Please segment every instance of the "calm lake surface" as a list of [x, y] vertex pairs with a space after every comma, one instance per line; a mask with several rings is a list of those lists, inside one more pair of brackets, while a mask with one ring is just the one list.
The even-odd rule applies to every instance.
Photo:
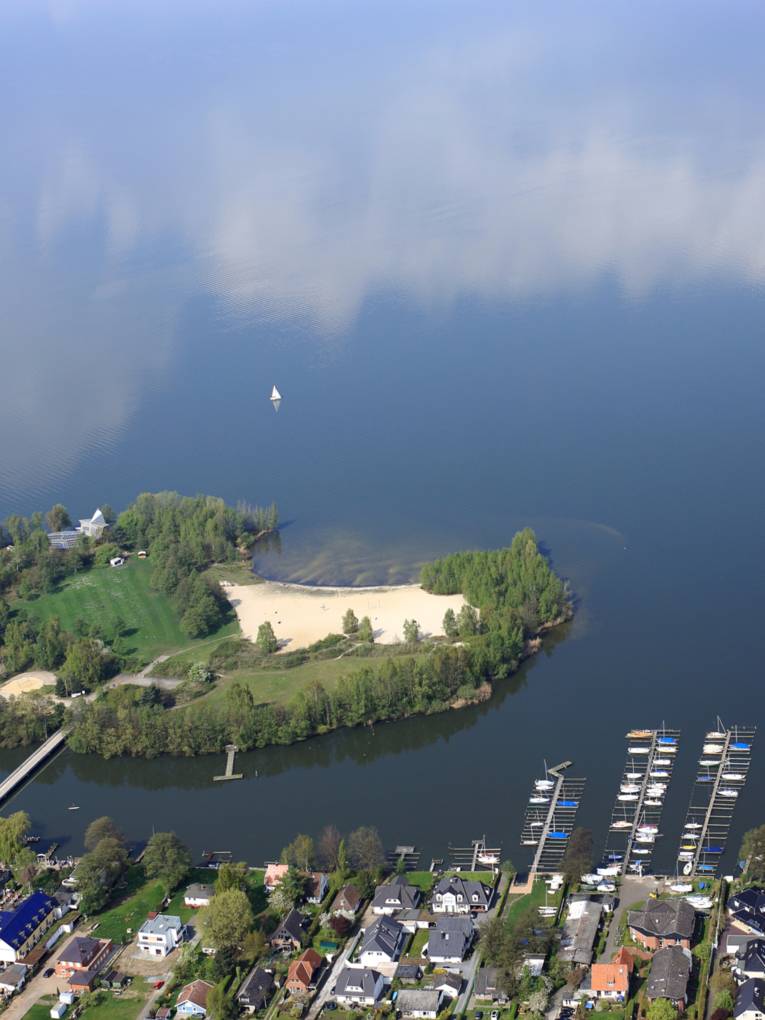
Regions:
[[[588, 783], [579, 816], [602, 844], [631, 726], [671, 725], [682, 729], [681, 750], [667, 803], [660, 866], [672, 863], [702, 739], [719, 714], [727, 724], [763, 722], [765, 506], [763, 374], [765, 370], [765, 132], [762, 121], [764, 12], [759, 4], [419, 2], [186, 2], [95, 5], [75, 0], [8, 0], [0, 10], [4, 158], [0, 163], [0, 517], [64, 502], [76, 517], [161, 487], [279, 505], [285, 522], [281, 552], [261, 556], [256, 566], [270, 577], [313, 582], [371, 583], [412, 579], [422, 561], [449, 550], [505, 544], [519, 526], [531, 525], [580, 600], [574, 624], [481, 707], [242, 756], [243, 783], [212, 784], [222, 759], [103, 762], [63, 753], [8, 805], [30, 811], [35, 830], [78, 852], [87, 822], [107, 812], [135, 839], [171, 827], [195, 848], [228, 849], [254, 862], [271, 856], [297, 832], [376, 823], [388, 844], [416, 843], [427, 860], [484, 833], [518, 862], [522, 808], [541, 765], [571, 758]], [[730, 844], [735, 852], [743, 828], [764, 820], [765, 734], [761, 734]], [[267, 399], [274, 382], [285, 396], [277, 415]], [[23, 756], [0, 752], [0, 775]]]

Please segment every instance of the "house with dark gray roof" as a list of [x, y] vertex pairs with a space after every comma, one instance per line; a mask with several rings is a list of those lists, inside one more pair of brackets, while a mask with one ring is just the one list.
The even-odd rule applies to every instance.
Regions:
[[750, 887], [730, 897], [726, 905], [732, 925], [756, 936], [765, 936], [765, 891], [757, 887]]
[[734, 1008], [734, 1020], [762, 1020], [765, 1015], [765, 981], [758, 979], [751, 979], [746, 981], [739, 987]]
[[460, 876], [445, 876], [437, 884], [434, 890], [432, 900], [432, 908], [435, 913], [468, 913], [472, 911], [485, 912], [490, 908], [494, 893], [494, 888], [478, 880], [465, 879]]
[[364, 967], [350, 967], [346, 966], [341, 972], [335, 984], [334, 995], [338, 1002], [372, 1006], [376, 1005], [382, 997], [384, 992], [385, 982], [382, 974], [373, 969]]
[[473, 941], [475, 930], [472, 919], [464, 916], [449, 916], [439, 918], [434, 928], [430, 930], [424, 953], [432, 964], [459, 963], [463, 961], [467, 955]]
[[442, 999], [442, 993], [435, 989], [404, 989], [399, 992], [396, 1002], [397, 1008], [404, 1017], [425, 1018], [429, 1020], [435, 1020], [438, 1015]]
[[463, 980], [461, 974], [455, 973], [445, 973], [433, 976], [428, 983], [428, 989], [436, 990], [442, 993], [443, 996], [450, 999], [457, 999], [462, 988]]
[[503, 1003], [508, 1001], [508, 995], [499, 987], [499, 971], [497, 967], [493, 966], [486, 966], [479, 969], [475, 977], [474, 990], [475, 997], [479, 999]]
[[372, 968], [376, 965], [395, 962], [399, 959], [406, 936], [403, 927], [390, 917], [382, 916], [376, 920], [364, 931], [359, 948], [359, 961], [363, 966]]
[[250, 1014], [266, 1007], [273, 994], [275, 985], [273, 973], [260, 967], [255, 967], [243, 984], [237, 996], [240, 1007]]
[[12, 964], [0, 972], [0, 1000], [5, 996], [10, 996], [22, 988], [26, 980], [28, 971], [28, 967], [22, 964]]
[[377, 887], [372, 902], [373, 914], [390, 916], [401, 910], [418, 908], [421, 898], [421, 892], [419, 888], [402, 882], [390, 882]]
[[302, 947], [306, 939], [306, 933], [310, 919], [293, 907], [270, 937], [269, 942], [274, 948], [297, 950]]
[[690, 950], [679, 945], [671, 945], [658, 950], [653, 957], [646, 987], [646, 994], [649, 1000], [660, 999], [667, 999], [680, 1009], [685, 1008], [688, 981], [691, 973], [692, 959]]
[[634, 940], [646, 948], [654, 950], [663, 947], [677, 945], [689, 950], [695, 929], [696, 917], [693, 907], [683, 898], [671, 898], [651, 901], [643, 910], [629, 911], [628, 920], [630, 934]]
[[732, 970], [739, 980], [755, 978], [765, 979], [765, 939], [753, 938], [748, 941], [743, 952], [735, 961]]

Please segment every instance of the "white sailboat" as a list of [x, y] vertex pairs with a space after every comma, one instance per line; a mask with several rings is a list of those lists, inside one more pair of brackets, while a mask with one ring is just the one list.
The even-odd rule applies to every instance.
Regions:
[[277, 387], [273, 385], [270, 399], [273, 401], [282, 399], [282, 396]]

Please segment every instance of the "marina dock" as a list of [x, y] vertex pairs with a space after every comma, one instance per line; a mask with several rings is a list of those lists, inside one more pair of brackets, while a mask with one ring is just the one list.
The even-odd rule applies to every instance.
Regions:
[[525, 815], [521, 838], [521, 845], [537, 847], [529, 872], [531, 881], [539, 873], [553, 873], [558, 870], [566, 850], [586, 781], [582, 778], [570, 778], [564, 774], [573, 762], [565, 761], [551, 768], [545, 768], [545, 778], [535, 780], [532, 789]]
[[213, 781], [237, 780], [243, 778], [243, 773], [235, 774], [233, 770], [235, 758], [238, 748], [236, 745], [226, 745], [227, 758], [225, 774], [214, 776]]
[[703, 745], [678, 853], [678, 873], [687, 876], [702, 875], [712, 877], [717, 873], [722, 855], [725, 850], [736, 804], [747, 780], [751, 762], [751, 748], [757, 727], [734, 726], [727, 729], [718, 718], [716, 729], [707, 733]]
[[62, 727], [53, 734], [0, 783], [0, 804], [19, 789], [27, 780], [31, 778], [44, 763], [57, 751], [63, 746], [69, 733], [69, 729]]
[[678, 747], [679, 731], [664, 727], [658, 730], [636, 729], [626, 734], [627, 744], [627, 756], [612, 814], [604, 857], [604, 864], [618, 867], [621, 875], [628, 873], [643, 874], [649, 871], [656, 840], [660, 837], [660, 825], [665, 795], [670, 783]]

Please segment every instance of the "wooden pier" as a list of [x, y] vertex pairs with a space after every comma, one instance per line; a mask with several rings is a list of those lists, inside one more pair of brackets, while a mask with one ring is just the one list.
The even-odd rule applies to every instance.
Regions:
[[233, 770], [235, 757], [238, 750], [237, 745], [230, 744], [225, 747], [227, 754], [226, 770], [224, 774], [213, 777], [213, 781], [238, 780], [243, 778], [243, 774], [234, 774]]
[[469, 847], [455, 847], [449, 846], [449, 852], [450, 866], [456, 870], [476, 872], [481, 871], [497, 871], [501, 862], [501, 847], [487, 847], [485, 835], [478, 839], [472, 840]]
[[[618, 867], [621, 875], [631, 872], [642, 874], [650, 869], [655, 842], [660, 835], [659, 828], [665, 796], [673, 773], [674, 763], [678, 748], [679, 730], [663, 728], [655, 730], [641, 729], [630, 731], [626, 736], [628, 743], [627, 757], [612, 815], [604, 859], [604, 863]], [[650, 795], [655, 786], [656, 792]]]
[[53, 734], [26, 759], [8, 776], [0, 784], [0, 804], [23, 786], [53, 754], [63, 746], [69, 733], [69, 729], [62, 727]]
[[706, 733], [678, 853], [678, 873], [690, 877], [698, 875], [712, 877], [717, 873], [726, 844], [737, 800], [746, 783], [751, 763], [751, 747], [757, 727], [734, 726], [727, 729], [718, 718], [716, 730]]
[[[559, 868], [571, 834], [586, 780], [582, 778], [568, 778], [564, 773], [574, 763], [566, 761], [551, 768], [545, 768], [545, 782], [553, 782], [552, 789], [538, 789], [539, 780], [534, 783], [530, 800], [526, 810], [521, 839], [522, 845], [537, 847], [529, 871], [529, 879], [532, 883], [538, 873], [555, 873]], [[548, 798], [538, 805], [531, 802], [537, 798]]]

